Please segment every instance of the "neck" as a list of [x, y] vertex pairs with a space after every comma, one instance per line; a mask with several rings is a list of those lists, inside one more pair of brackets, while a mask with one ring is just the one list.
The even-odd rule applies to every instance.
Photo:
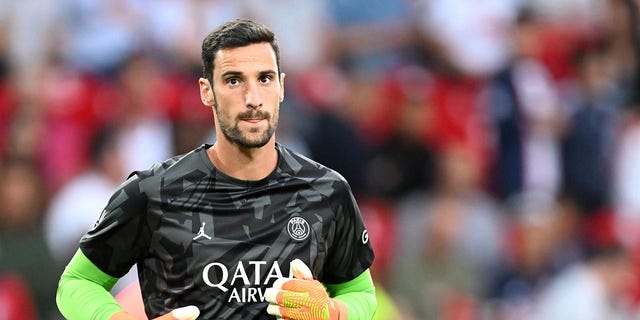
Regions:
[[276, 167], [278, 159], [278, 153], [275, 148], [275, 141], [273, 139], [264, 146], [259, 148], [242, 148], [228, 142], [219, 140], [210, 148], [207, 151], [208, 156], [216, 168], [227, 175], [240, 180], [255, 181], [266, 178]]

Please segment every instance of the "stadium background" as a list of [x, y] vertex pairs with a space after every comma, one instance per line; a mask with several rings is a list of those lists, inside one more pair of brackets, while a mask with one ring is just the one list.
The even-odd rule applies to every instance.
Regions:
[[373, 271], [382, 303], [378, 319], [567, 319], [566, 310], [581, 311], [592, 319], [630, 319], [640, 317], [640, 123], [638, 10], [634, 0], [240, 0], [0, 0], [0, 319], [60, 319], [54, 300], [57, 280], [83, 232], [94, 223], [111, 192], [128, 173], [213, 140], [211, 111], [201, 105], [197, 87], [201, 40], [210, 29], [231, 18], [252, 18], [271, 27], [279, 38], [286, 81], [286, 95], [277, 136], [280, 142], [343, 173], [357, 195], [377, 256]]

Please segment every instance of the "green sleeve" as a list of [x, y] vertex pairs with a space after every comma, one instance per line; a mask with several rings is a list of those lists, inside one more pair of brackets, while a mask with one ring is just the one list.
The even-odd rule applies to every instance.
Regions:
[[115, 313], [122, 309], [109, 292], [118, 279], [111, 276], [103, 272], [96, 266], [79, 250], [78, 250], [65, 269], [60, 279], [57, 291], [56, 300], [58, 307], [65, 318], [71, 320], [79, 319], [98, 320], [108, 320]]
[[347, 282], [338, 284], [326, 285], [329, 295], [333, 298], [341, 301], [346, 305], [348, 313], [348, 320], [371, 320], [377, 308], [377, 302], [375, 294], [375, 287], [369, 270], [367, 269], [357, 277]]

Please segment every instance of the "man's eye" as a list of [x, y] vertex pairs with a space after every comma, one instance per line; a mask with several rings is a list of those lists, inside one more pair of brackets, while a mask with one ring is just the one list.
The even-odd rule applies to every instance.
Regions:
[[231, 85], [235, 85], [239, 84], [239, 80], [236, 78], [228, 78], [226, 82]]
[[265, 84], [269, 83], [272, 79], [272, 77], [270, 76], [263, 76], [259, 78], [259, 81], [264, 84]]

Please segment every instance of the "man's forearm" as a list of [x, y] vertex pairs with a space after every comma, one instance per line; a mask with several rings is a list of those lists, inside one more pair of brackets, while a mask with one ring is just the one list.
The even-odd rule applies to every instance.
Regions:
[[109, 292], [118, 279], [107, 275], [98, 268], [79, 250], [78, 250], [65, 269], [59, 282], [56, 298], [58, 307], [65, 318], [71, 320], [83, 320], [87, 319], [92, 320], [107, 320], [115, 313], [122, 309]]
[[345, 283], [333, 285], [326, 285], [328, 291], [331, 297], [344, 303], [347, 308], [349, 320], [370, 320], [373, 316], [377, 306], [377, 302], [375, 294], [375, 287], [371, 276], [369, 270], [367, 270], [354, 279]]

